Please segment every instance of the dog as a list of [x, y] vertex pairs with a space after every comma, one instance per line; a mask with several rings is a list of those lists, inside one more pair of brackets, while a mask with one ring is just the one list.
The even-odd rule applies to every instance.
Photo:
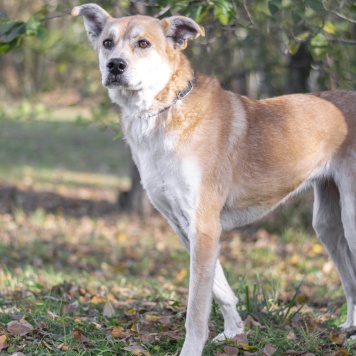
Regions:
[[333, 91], [311, 94], [297, 94], [256, 101], [222, 89], [216, 78], [194, 72], [183, 51], [189, 41], [204, 35], [204, 29], [189, 17], [175, 16], [161, 19], [138, 15], [114, 19], [98, 5], [87, 4], [73, 8], [72, 15], [82, 15], [88, 38], [98, 54], [103, 86], [107, 87], [110, 99], [122, 109], [121, 126], [141, 176], [142, 184], [153, 204], [169, 222], [190, 255], [190, 275], [185, 340], [181, 352], [183, 356], [201, 355], [208, 336], [208, 322], [213, 295], [224, 317], [224, 331], [213, 340], [225, 340], [243, 332], [243, 323], [236, 309], [237, 299], [227, 281], [219, 261], [219, 239], [222, 231], [248, 224], [260, 218], [293, 195], [310, 186], [314, 188], [313, 228], [338, 270], [347, 300], [347, 318], [342, 327], [356, 326], [356, 91]]

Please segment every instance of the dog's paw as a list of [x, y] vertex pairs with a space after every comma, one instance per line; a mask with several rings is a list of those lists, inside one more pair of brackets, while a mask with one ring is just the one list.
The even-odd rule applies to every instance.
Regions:
[[242, 328], [237, 329], [239, 330], [229, 331], [224, 331], [224, 332], [217, 335], [212, 341], [212, 343], [217, 343], [221, 341], [229, 340], [235, 337], [236, 335], [244, 333], [244, 329]]
[[341, 324], [340, 324], [337, 326], [341, 329], [346, 329], [350, 327], [351, 326], [350, 323], [346, 322]]

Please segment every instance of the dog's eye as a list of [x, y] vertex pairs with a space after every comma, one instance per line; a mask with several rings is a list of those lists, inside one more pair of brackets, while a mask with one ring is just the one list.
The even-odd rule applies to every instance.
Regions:
[[143, 48], [147, 48], [151, 45], [150, 44], [147, 40], [140, 40], [139, 39], [138, 44], [139, 47], [145, 49]]
[[103, 46], [107, 49], [111, 49], [113, 45], [113, 41], [111, 39], [107, 39], [103, 41]]

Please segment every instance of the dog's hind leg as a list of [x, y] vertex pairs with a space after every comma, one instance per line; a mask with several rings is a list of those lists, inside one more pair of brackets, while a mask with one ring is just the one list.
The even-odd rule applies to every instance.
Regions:
[[236, 309], [236, 305], [238, 300], [228, 283], [225, 277], [221, 264], [218, 260], [216, 265], [213, 286], [213, 294], [214, 298], [218, 304], [223, 315], [224, 319], [224, 332], [216, 336], [213, 340], [213, 342], [233, 338], [235, 335], [243, 333], [244, 329], [243, 323], [241, 318]]
[[[353, 223], [351, 223], [351, 212], [347, 211], [347, 197], [340, 196], [338, 188], [333, 180], [326, 180], [328, 181], [319, 182], [314, 185], [314, 193], [315, 197], [313, 213], [313, 226], [317, 235], [337, 268], [346, 297], [347, 303], [347, 318], [345, 323], [339, 326], [346, 328], [355, 325], [356, 287], [356, 269], [355, 258], [356, 234], [353, 234], [356, 230], [351, 230], [356, 228], [355, 214], [353, 217]], [[349, 245], [352, 237], [353, 244]], [[344, 233], [345, 223], [346, 228]]]

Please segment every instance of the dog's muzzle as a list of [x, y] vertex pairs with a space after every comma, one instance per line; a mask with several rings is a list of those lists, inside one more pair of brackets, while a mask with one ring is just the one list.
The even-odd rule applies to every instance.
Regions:
[[120, 58], [114, 58], [109, 60], [107, 64], [107, 68], [109, 73], [107, 78], [106, 83], [107, 86], [112, 84], [115, 85], [120, 85], [125, 84], [123, 80], [123, 76], [122, 75], [125, 71], [127, 67], [127, 65], [126, 61]]

